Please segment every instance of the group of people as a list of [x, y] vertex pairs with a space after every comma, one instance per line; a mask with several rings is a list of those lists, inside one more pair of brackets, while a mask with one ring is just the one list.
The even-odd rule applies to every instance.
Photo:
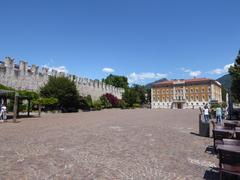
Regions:
[[[222, 108], [220, 106], [216, 106], [218, 107], [214, 110], [216, 111], [215, 114], [216, 118], [216, 122], [217, 124], [221, 124], [222, 120], [223, 112]], [[205, 122], [209, 122], [209, 117], [211, 112], [208, 107], [209, 106], [205, 105], [203, 111], [201, 108], [201, 113], [203, 113], [205, 121]]]
[[0, 107], [0, 122], [3, 122], [7, 120], [7, 109], [5, 105], [3, 103]]

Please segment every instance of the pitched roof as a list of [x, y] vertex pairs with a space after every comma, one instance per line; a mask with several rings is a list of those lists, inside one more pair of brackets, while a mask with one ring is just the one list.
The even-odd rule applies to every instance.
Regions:
[[166, 81], [158, 83], [153, 84], [153, 87], [169, 86], [171, 85], [178, 84], [183, 84], [188, 85], [186, 84], [204, 83], [213, 82], [218, 85], [221, 86], [221, 84], [215, 80], [207, 78], [196, 78], [192, 79], [186, 79], [174, 80]]

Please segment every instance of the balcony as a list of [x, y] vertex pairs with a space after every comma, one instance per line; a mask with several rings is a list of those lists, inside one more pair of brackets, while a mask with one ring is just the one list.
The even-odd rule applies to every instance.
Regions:
[[178, 103], [185, 103], [186, 101], [186, 99], [173, 99], [173, 102]]

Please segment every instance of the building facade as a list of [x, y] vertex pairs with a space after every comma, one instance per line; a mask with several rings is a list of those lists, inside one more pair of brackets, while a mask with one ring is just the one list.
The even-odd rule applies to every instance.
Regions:
[[215, 80], [204, 78], [194, 78], [196, 79], [178, 80], [166, 81], [159, 83], [154, 84], [151, 90], [151, 108], [165, 108], [178, 109], [197, 108], [202, 107], [212, 101], [222, 102], [222, 95], [221, 84]]

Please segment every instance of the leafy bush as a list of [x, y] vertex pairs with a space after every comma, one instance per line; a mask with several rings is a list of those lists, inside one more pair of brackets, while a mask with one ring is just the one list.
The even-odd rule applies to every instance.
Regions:
[[142, 106], [140, 104], [136, 103], [134, 103], [133, 106], [133, 108], [140, 108]]
[[27, 112], [27, 106], [28, 108], [27, 104], [20, 104], [19, 107], [19, 112]]
[[18, 91], [19, 93], [19, 98], [22, 99], [35, 100], [39, 98], [39, 94], [35, 92], [31, 91], [23, 90]]
[[42, 98], [42, 97], [38, 99], [33, 101], [33, 102], [32, 108], [33, 110], [35, 105], [35, 109], [39, 109], [36, 107], [40, 105], [44, 111], [50, 111], [48, 110], [52, 111], [58, 109], [58, 99], [54, 98], [50, 97], [52, 98]]
[[80, 109], [86, 110], [90, 110], [93, 105], [92, 99], [90, 95], [86, 96], [88, 97], [80, 97], [79, 103]]
[[118, 107], [122, 109], [126, 109], [128, 105], [126, 103], [124, 100], [119, 100], [118, 105]]
[[48, 106], [54, 105], [58, 104], [58, 99], [54, 98], [50, 97], [52, 98], [40, 98], [32, 102], [37, 105]]
[[92, 105], [93, 110], [101, 110], [102, 108], [102, 104], [100, 100], [96, 100], [98, 101], [94, 101]]
[[71, 80], [66, 77], [50, 77], [48, 82], [40, 91], [40, 95], [43, 97], [50, 98], [54, 98], [58, 99], [59, 106], [62, 111], [65, 112], [70, 112], [77, 111], [77, 110], [79, 106], [79, 97], [78, 90], [77, 90], [75, 82]]
[[113, 95], [109, 93], [107, 93], [102, 96], [105, 96], [110, 103], [111, 103], [112, 107], [116, 108], [117, 107], [118, 107], [119, 102], [118, 98]]
[[106, 96], [104, 96], [104, 95], [100, 97], [101, 105], [102, 103], [103, 108], [111, 108], [112, 106], [112, 105], [109, 101]]

